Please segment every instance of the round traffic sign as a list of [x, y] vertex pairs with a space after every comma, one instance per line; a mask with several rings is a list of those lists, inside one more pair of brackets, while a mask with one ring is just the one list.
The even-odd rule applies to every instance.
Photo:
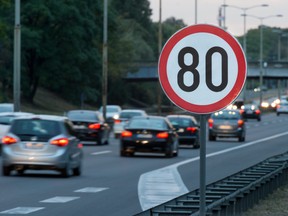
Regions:
[[174, 104], [183, 109], [190, 112], [200, 114], [208, 114], [222, 109], [234, 101], [240, 93], [246, 81], [246, 71], [247, 67], [246, 62], [245, 55], [238, 41], [231, 35], [219, 27], [205, 24], [198, 24], [200, 25], [189, 26], [182, 29], [175, 33], [166, 43], [161, 52], [158, 65], [158, 72], [160, 83], [166, 95]]

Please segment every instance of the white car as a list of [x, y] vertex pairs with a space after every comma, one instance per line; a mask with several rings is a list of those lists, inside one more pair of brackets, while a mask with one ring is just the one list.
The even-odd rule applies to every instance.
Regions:
[[119, 115], [119, 118], [114, 120], [113, 130], [115, 139], [116, 138], [119, 138], [121, 134], [124, 129], [124, 127], [129, 121], [129, 120], [135, 116], [147, 116], [147, 114], [144, 110], [138, 109], [124, 109], [126, 110], [122, 110]]
[[279, 116], [281, 114], [288, 114], [288, 101], [286, 100], [281, 100], [279, 104], [277, 105], [276, 112], [277, 116]]
[[[106, 122], [111, 126], [109, 127], [113, 128], [114, 120], [119, 118], [119, 115], [122, 110], [122, 108], [118, 105], [106, 105]], [[100, 111], [103, 115], [103, 107], [101, 106], [99, 110], [99, 113]]]

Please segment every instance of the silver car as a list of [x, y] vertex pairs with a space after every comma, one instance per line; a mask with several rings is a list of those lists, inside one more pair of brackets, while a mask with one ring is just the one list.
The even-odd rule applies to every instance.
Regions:
[[43, 115], [35, 115], [31, 116], [28, 116], [16, 118], [13, 121], [6, 135], [2, 139], [3, 148], [2, 155], [2, 174], [5, 176], [9, 176], [14, 169], [19, 174], [23, 174], [25, 170], [53, 170], [60, 171], [63, 177], [67, 177], [73, 174], [77, 176], [81, 175], [81, 165], [83, 156], [82, 145], [74, 132], [73, 125], [69, 119], [61, 116]]

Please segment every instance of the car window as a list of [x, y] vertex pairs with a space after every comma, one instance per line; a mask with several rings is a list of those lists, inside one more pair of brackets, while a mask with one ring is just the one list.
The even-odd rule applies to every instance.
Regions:
[[169, 118], [169, 119], [172, 124], [173, 125], [177, 124], [178, 126], [183, 127], [195, 126], [195, 124], [191, 119], [187, 118], [182, 118], [173, 117]]
[[123, 118], [125, 118], [129, 119], [135, 116], [142, 116], [142, 113], [138, 112], [124, 112], [120, 113], [120, 116], [118, 117]]
[[136, 128], [143, 128], [160, 129], [167, 129], [167, 124], [161, 119], [132, 119], [129, 124], [129, 127]]
[[13, 120], [14, 117], [10, 116], [0, 116], [0, 124], [9, 125], [10, 125], [12, 120]]
[[34, 136], [42, 135], [46, 135], [52, 137], [57, 135], [60, 134], [60, 126], [58, 122], [57, 121], [34, 119], [33, 120], [29, 119], [22, 119], [20, 120], [15, 120], [12, 125], [10, 131], [15, 134], [18, 135], [36, 135]]
[[93, 112], [68, 112], [67, 115], [68, 118], [72, 120], [80, 120], [78, 119], [87, 120], [94, 120], [99, 121], [99, 119], [97, 115]]
[[241, 118], [240, 113], [232, 110], [228, 110], [230, 111], [220, 111], [213, 114], [212, 117], [214, 119], [237, 119]]

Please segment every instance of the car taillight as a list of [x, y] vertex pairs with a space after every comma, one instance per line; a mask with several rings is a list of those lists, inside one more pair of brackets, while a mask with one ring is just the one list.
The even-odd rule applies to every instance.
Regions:
[[260, 110], [256, 110], [255, 112], [256, 114], [260, 114], [261, 113]]
[[244, 110], [242, 108], [240, 111], [240, 114], [243, 114], [244, 112]]
[[121, 123], [121, 120], [120, 119], [116, 119], [115, 118], [114, 123], [117, 124]]
[[156, 136], [156, 137], [161, 139], [165, 139], [169, 137], [169, 134], [166, 132], [161, 132], [163, 133], [158, 133]]
[[238, 127], [243, 127], [244, 123], [244, 121], [242, 120], [238, 120]]
[[52, 145], [56, 145], [62, 147], [67, 146], [69, 142], [70, 141], [66, 138], [57, 138], [59, 139], [55, 139], [50, 142]]
[[212, 128], [213, 126], [213, 119], [209, 118], [211, 119], [208, 119], [208, 124], [209, 128]]
[[78, 143], [78, 148], [83, 148], [83, 144], [82, 143]]
[[196, 127], [187, 127], [186, 130], [191, 132], [194, 133], [198, 130], [197, 129]]
[[4, 136], [2, 139], [2, 143], [8, 145], [13, 144], [17, 142], [17, 139], [14, 138], [9, 136]]
[[95, 124], [91, 124], [87, 127], [90, 129], [91, 129], [95, 130], [100, 129], [101, 125], [98, 123], [93, 123]]
[[130, 131], [124, 131], [121, 133], [121, 137], [132, 137], [132, 132]]

